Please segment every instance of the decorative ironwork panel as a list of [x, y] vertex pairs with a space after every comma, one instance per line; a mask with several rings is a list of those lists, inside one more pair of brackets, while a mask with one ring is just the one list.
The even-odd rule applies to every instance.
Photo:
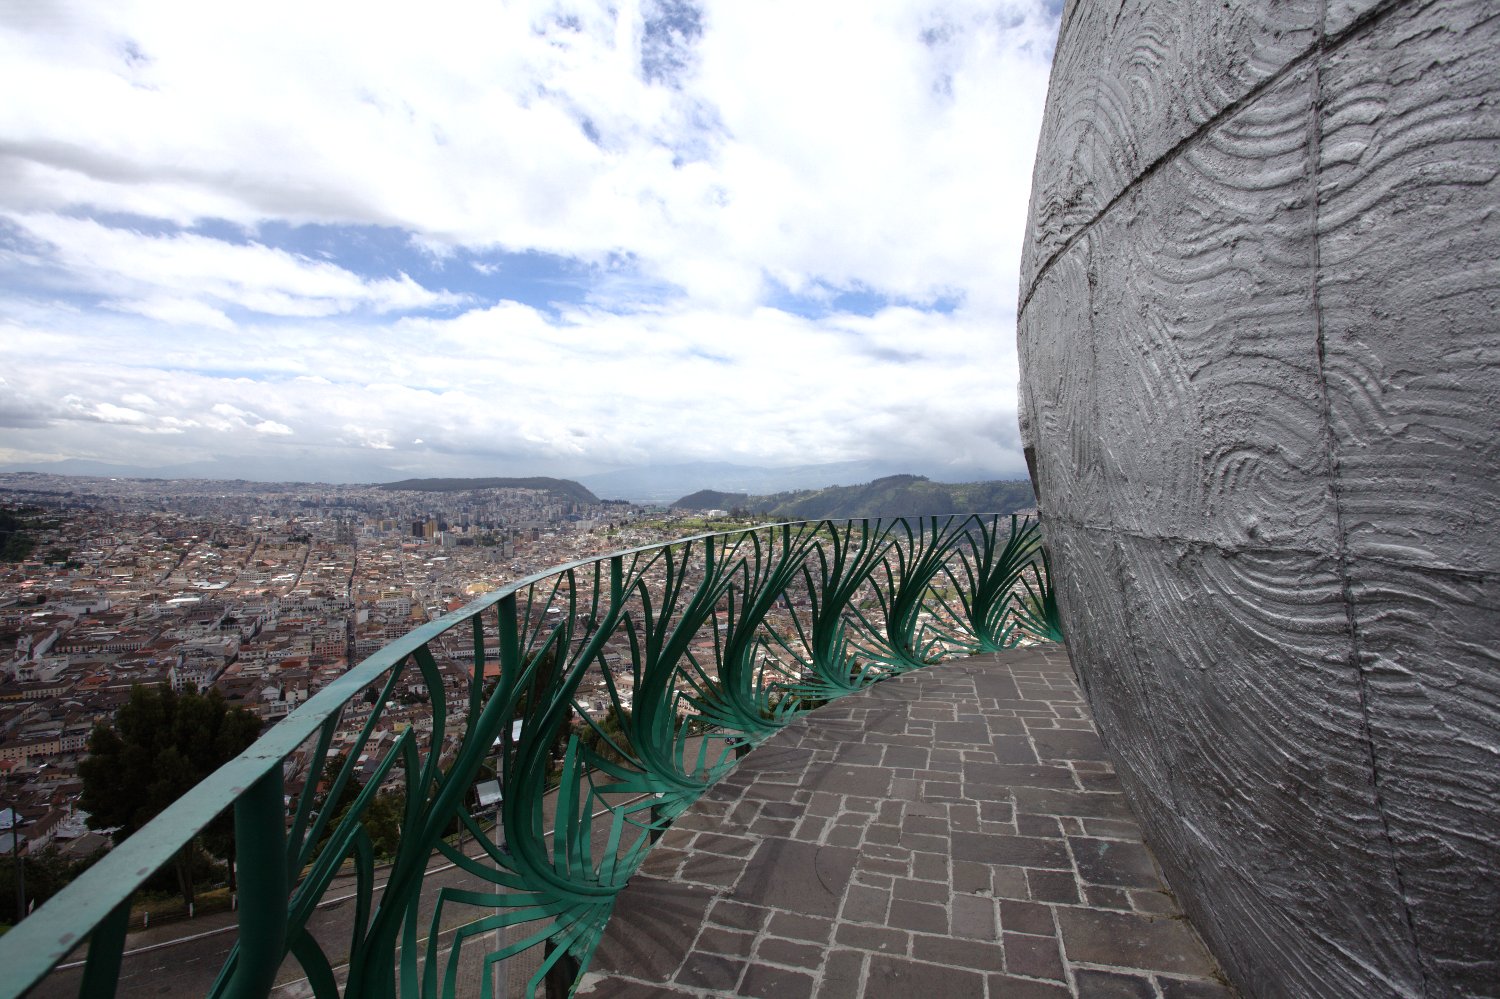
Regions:
[[[84, 995], [112, 995], [119, 969], [129, 897], [142, 882], [227, 807], [234, 810], [240, 882], [240, 936], [209, 995], [263, 996], [290, 955], [318, 997], [455, 996], [464, 962], [481, 963], [483, 995], [490, 995], [493, 965], [527, 955], [520, 994], [531, 996], [545, 982], [570, 984], [589, 961], [619, 893], [665, 827], [750, 750], [801, 712], [886, 678], [951, 657], [1011, 647], [1025, 634], [1056, 640], [1056, 611], [1037, 523], [1012, 516], [974, 515], [915, 519], [789, 523], [689, 538], [553, 568], [483, 597], [385, 647], [323, 690], [130, 839], [0, 941], [1, 995], [21, 995], [89, 936]], [[351, 928], [335, 939], [314, 917], [337, 877], [354, 880]], [[464, 886], [430, 883], [438, 857], [468, 877]], [[398, 721], [403, 704], [417, 699], [429, 705], [420, 723]], [[479, 804], [475, 786], [489, 780], [499, 805]]]

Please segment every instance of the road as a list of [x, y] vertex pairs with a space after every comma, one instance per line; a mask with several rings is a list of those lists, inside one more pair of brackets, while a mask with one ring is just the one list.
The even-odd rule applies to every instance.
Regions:
[[[203, 996], [213, 984], [236, 939], [234, 914], [224, 913], [129, 934], [117, 994], [122, 997], [173, 996]], [[354, 877], [345, 875], [335, 879], [308, 927], [333, 962], [341, 986], [347, 969], [339, 963], [346, 953], [355, 917]], [[419, 936], [424, 949], [438, 892], [445, 886], [480, 891], [495, 889], [491, 883], [438, 858], [427, 870], [419, 912]], [[60, 999], [77, 996], [84, 950], [83, 946], [28, 995], [37, 999]], [[478, 995], [483, 955], [499, 948], [493, 933], [478, 941], [469, 941], [460, 951], [458, 996]], [[524, 984], [537, 967], [541, 956], [534, 949], [507, 962], [497, 970], [496, 995], [520, 999]], [[446, 969], [453, 933], [462, 926], [492, 913], [494, 909], [448, 904], [439, 930], [439, 969]], [[313, 995], [302, 967], [289, 957], [278, 973], [272, 995], [282, 999], [299, 999]], [[603, 852], [608, 823], [594, 829], [595, 850]], [[377, 899], [385, 883], [386, 869], [377, 870]], [[467, 854], [478, 857], [484, 854], [470, 842]], [[555, 793], [548, 801], [548, 812], [555, 811]], [[510, 931], [525, 933], [524, 927]]]

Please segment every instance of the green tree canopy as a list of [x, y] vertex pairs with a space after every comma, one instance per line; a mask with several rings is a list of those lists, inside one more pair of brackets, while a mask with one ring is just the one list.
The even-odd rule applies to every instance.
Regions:
[[[89, 825], [94, 829], [116, 828], [112, 838], [118, 843], [255, 741], [262, 725], [259, 718], [243, 708], [230, 708], [216, 689], [203, 696], [191, 690], [180, 695], [164, 685], [133, 685], [129, 700], [117, 712], [114, 725], [96, 724], [89, 741], [90, 756], [79, 766], [84, 785], [80, 806], [90, 814]], [[184, 899], [192, 902], [190, 863], [193, 846], [191, 842], [176, 860]], [[214, 830], [216, 840], [225, 841], [225, 830]], [[227, 825], [227, 811], [220, 824]]]

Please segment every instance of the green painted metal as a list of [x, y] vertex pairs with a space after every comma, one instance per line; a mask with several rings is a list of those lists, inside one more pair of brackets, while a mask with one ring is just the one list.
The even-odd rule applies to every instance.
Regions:
[[240, 927], [234, 966], [225, 979], [225, 995], [240, 999], [266, 995], [286, 950], [288, 884], [285, 845], [286, 830], [282, 770], [274, 767], [234, 802], [234, 820], [237, 858], [242, 877], [239, 895]]
[[1020, 580], [1024, 589], [1024, 596], [1017, 595], [1016, 623], [1024, 631], [1038, 640], [1048, 642], [1061, 642], [1064, 638], [1049, 554], [1043, 549], [1038, 549], [1038, 560], [1032, 564], [1032, 573], [1022, 576]]
[[[461, 977], [483, 967], [481, 994], [490, 995], [493, 969], [530, 952], [524, 995], [587, 967], [619, 893], [663, 829], [752, 748], [809, 707], [945, 657], [1010, 647], [1023, 633], [1059, 637], [1048, 563], [1034, 521], [974, 514], [906, 520], [788, 523], [693, 537], [557, 567], [507, 586], [390, 644], [333, 682], [0, 940], [0, 996], [21, 995], [90, 935], [84, 995], [110, 995], [117, 977], [130, 895], [225, 807], [235, 807], [242, 898], [240, 936], [210, 996], [263, 996], [286, 955], [295, 959], [315, 996], [436, 997], [457, 995]], [[340, 874], [354, 879], [353, 926], [346, 941], [315, 934], [315, 913]], [[504, 790], [499, 824], [491, 827], [471, 802], [474, 782], [491, 772]], [[430, 698], [430, 724], [393, 731], [402, 691], [415, 688]], [[370, 824], [397, 800], [401, 834], [392, 855], [380, 858]], [[469, 883], [432, 889], [428, 879], [435, 857], [457, 866]], [[346, 756], [328, 788], [318, 782], [337, 751]], [[289, 809], [283, 795], [284, 779], [303, 784]]]

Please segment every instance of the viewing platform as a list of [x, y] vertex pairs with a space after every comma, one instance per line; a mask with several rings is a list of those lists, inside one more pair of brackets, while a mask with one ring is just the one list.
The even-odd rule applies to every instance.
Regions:
[[[1231, 995], [1162, 882], [1086, 710], [1063, 645], [1050, 569], [1036, 522], [1004, 514], [764, 524], [617, 552], [532, 575], [409, 632], [330, 683], [0, 939], [1, 996], [156, 994], [302, 997], [649, 995], [886, 996], [926, 987], [936, 996], [1111, 996], [1196, 999]], [[147, 940], [130, 904], [134, 892], [226, 810], [233, 810], [239, 890], [231, 920], [173, 942]], [[380, 801], [400, 822], [395, 842], [376, 847], [371, 822]]]
[[658, 996], [851, 997], [1091, 997], [1225, 999], [1233, 995], [1163, 881], [1119, 786], [1073, 675], [1064, 645], [1044, 645], [955, 660], [898, 676], [801, 716], [746, 757], [668, 829], [624, 891], [578, 995], [617, 998]]

